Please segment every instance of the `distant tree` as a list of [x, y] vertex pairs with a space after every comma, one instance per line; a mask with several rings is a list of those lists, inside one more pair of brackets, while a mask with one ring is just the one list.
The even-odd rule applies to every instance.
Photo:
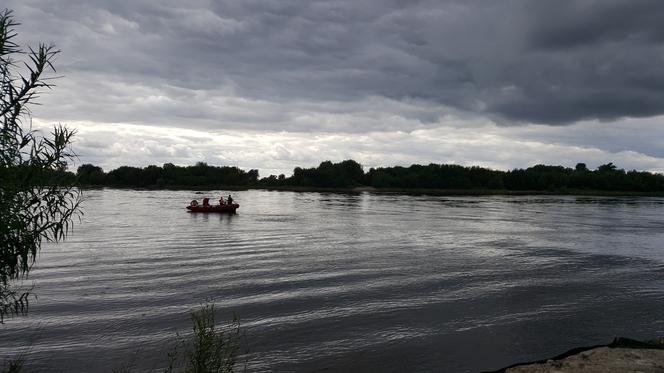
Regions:
[[353, 160], [346, 160], [335, 164], [328, 160], [320, 163], [319, 167], [304, 169], [297, 167], [294, 169], [293, 176], [286, 183], [290, 185], [325, 187], [347, 187], [361, 185], [365, 182], [365, 175], [361, 165]]
[[[35, 261], [43, 240], [55, 242], [64, 238], [79, 210], [80, 197], [77, 190], [69, 184], [60, 184], [53, 176], [66, 170], [68, 161], [75, 157], [69, 146], [74, 132], [62, 126], [55, 126], [49, 138], [29, 128], [29, 108], [34, 102], [41, 90], [51, 88], [51, 84], [46, 76], [48, 71], [55, 71], [52, 62], [58, 52], [54, 47], [41, 44], [35, 49], [24, 51], [14, 42], [16, 35], [14, 28], [19, 24], [14, 21], [11, 10], [0, 12], [0, 231], [0, 323], [6, 316], [27, 312], [29, 291], [20, 288], [19, 282], [26, 278]], [[28, 56], [24, 63], [13, 59], [20, 56]]]
[[259, 171], [256, 169], [251, 169], [251, 170], [247, 172], [247, 176], [250, 182], [254, 182], [258, 180], [259, 176]]
[[[305, 169], [296, 166], [291, 177], [272, 175], [258, 180], [258, 170], [245, 171], [236, 167], [208, 165], [204, 163], [183, 167], [168, 163], [161, 167], [152, 165], [144, 168], [122, 166], [106, 174], [98, 166], [86, 165], [79, 167], [79, 180], [85, 184], [102, 185], [91, 181], [96, 175], [104, 180], [103, 185], [125, 187], [147, 187], [186, 186], [193, 187], [254, 186], [258, 185], [275, 186], [305, 186], [332, 188], [345, 188], [365, 185], [380, 188], [398, 188], [447, 189], [454, 190], [479, 189], [529, 191], [567, 192], [572, 189], [619, 191], [664, 192], [664, 175], [654, 173], [633, 171], [626, 172], [611, 163], [600, 166], [597, 171], [591, 171], [581, 162], [573, 168], [540, 164], [524, 169], [517, 169], [505, 172], [476, 166], [468, 167], [451, 164], [436, 164], [370, 168], [366, 174], [361, 165], [352, 159], [337, 163], [322, 161], [319, 166]], [[60, 170], [48, 176], [54, 179], [71, 180], [71, 174]]]
[[349, 159], [343, 161], [336, 166], [339, 168], [340, 177], [344, 180], [346, 185], [359, 185], [363, 184], [364, 180], [364, 173], [362, 165], [357, 162], [353, 160]]
[[105, 174], [102, 168], [91, 164], [84, 164], [79, 166], [77, 170], [77, 178], [80, 184], [85, 185], [103, 185], [105, 181]]
[[164, 180], [162, 178], [164, 171], [162, 168], [155, 165], [150, 165], [143, 169], [141, 173], [141, 179], [144, 185], [158, 185], [160, 186], [164, 184]]
[[107, 175], [107, 180], [109, 184], [113, 186], [126, 187], [144, 186], [145, 182], [141, 175], [141, 169], [136, 167], [124, 166], [123, 166], [111, 171]]
[[584, 163], [577, 163], [575, 167], [575, 171], [580, 172], [584, 172], [588, 171], [587, 165]]
[[603, 172], [609, 172], [614, 171], [618, 168], [611, 162], [607, 163], [598, 167], [598, 171]]

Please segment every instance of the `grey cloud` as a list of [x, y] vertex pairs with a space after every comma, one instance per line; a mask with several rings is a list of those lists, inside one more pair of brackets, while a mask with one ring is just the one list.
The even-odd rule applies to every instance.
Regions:
[[[585, 119], [610, 120], [623, 117], [646, 117], [664, 113], [664, 64], [661, 57], [664, 49], [664, 3], [655, 0], [501, 1], [366, 0], [200, 1], [85, 1], [9, 0], [9, 4], [24, 25], [19, 32], [30, 40], [52, 40], [64, 50], [59, 62], [66, 81], [55, 95], [44, 97], [46, 107], [58, 106], [63, 119], [138, 123], [178, 125], [193, 128], [232, 128], [301, 131], [318, 131], [326, 125], [294, 120], [303, 113], [283, 107], [314, 105], [340, 107], [347, 103], [368, 102], [374, 97], [386, 98], [386, 102], [418, 102], [423, 108], [417, 116], [422, 125], [433, 123], [447, 111], [465, 111], [471, 115], [488, 116], [505, 125], [523, 122], [566, 124]], [[262, 103], [223, 110], [220, 106], [226, 96]], [[390, 130], [373, 121], [351, 125], [351, 132]], [[346, 125], [331, 126], [328, 131], [346, 131]], [[386, 108], [410, 120], [413, 115]], [[440, 107], [433, 115], [430, 106]]]
[[517, 126], [510, 136], [516, 140], [521, 140], [564, 144], [568, 146], [591, 147], [612, 153], [617, 153], [637, 150], [644, 155], [655, 158], [664, 158], [664, 129], [661, 125], [664, 117], [655, 117], [646, 119], [634, 119], [605, 123], [599, 127], [595, 121], [577, 123], [573, 127], [535, 126], [524, 129]]
[[[624, 42], [661, 43], [664, 39], [664, 29], [661, 25], [661, 21], [664, 16], [664, 4], [656, 0], [635, 0], [631, 1], [617, 0], [597, 0], [575, 1], [542, 1], [532, 4], [532, 13], [528, 23], [531, 30], [529, 37], [532, 46], [536, 48], [559, 49], [576, 48], [610, 42]], [[525, 9], [530, 8], [529, 4], [523, 3]]]

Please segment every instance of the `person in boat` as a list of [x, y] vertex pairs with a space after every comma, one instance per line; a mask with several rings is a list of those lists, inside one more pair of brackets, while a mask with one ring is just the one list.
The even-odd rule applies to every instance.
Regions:
[[190, 206], [194, 206], [192, 207], [198, 206], [199, 203], [198, 202], [195, 198], [194, 201], [193, 199], [190, 203]]
[[209, 198], [204, 198], [203, 201], [203, 205], [204, 207], [208, 207], [209, 205]]
[[224, 200], [222, 195], [219, 200], [219, 205], [223, 205], [224, 204]]
[[227, 203], [230, 205], [233, 204], [233, 199], [231, 195], [229, 194], [227, 199]]

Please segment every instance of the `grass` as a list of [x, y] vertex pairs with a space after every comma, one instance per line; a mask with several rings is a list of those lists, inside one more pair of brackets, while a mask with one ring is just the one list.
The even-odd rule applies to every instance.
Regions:
[[[247, 353], [245, 335], [240, 326], [239, 318], [235, 315], [231, 321], [218, 325], [215, 320], [215, 306], [213, 302], [207, 301], [191, 314], [191, 318], [193, 325], [193, 334], [186, 337], [176, 334], [175, 342], [172, 348], [167, 354], [167, 360], [166, 367], [160, 372], [167, 373], [181, 372], [190, 373], [230, 373], [240, 370], [247, 371], [246, 360], [243, 368], [237, 368], [238, 357]], [[135, 363], [125, 363], [111, 372], [115, 373], [130, 373], [136, 370]], [[16, 373], [21, 370], [5, 372], [8, 373]]]
[[[193, 325], [193, 336], [189, 339], [181, 339], [178, 335], [178, 340], [172, 351], [168, 353], [168, 365], [164, 373], [180, 372], [193, 373], [231, 373], [235, 371], [238, 357], [244, 344], [244, 335], [241, 331], [239, 318], [234, 315], [232, 321], [220, 327], [216, 325], [214, 303], [206, 302], [201, 306], [199, 310], [192, 313], [191, 318]], [[243, 353], [248, 352], [244, 349]]]
[[22, 356], [12, 360], [6, 361], [2, 367], [2, 370], [0, 370], [0, 373], [18, 373], [23, 371], [24, 360]]

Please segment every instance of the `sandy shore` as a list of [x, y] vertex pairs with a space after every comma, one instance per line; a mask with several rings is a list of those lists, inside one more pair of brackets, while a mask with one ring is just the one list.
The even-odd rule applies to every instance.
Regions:
[[627, 373], [664, 373], [664, 338], [657, 339], [644, 342], [625, 338], [618, 337], [608, 345], [593, 346], [576, 348], [552, 358], [533, 362], [516, 364], [496, 371], [494, 373], [572, 373], [602, 373], [606, 372]]
[[644, 349], [599, 347], [570, 356], [561, 360], [548, 360], [546, 363], [523, 365], [507, 369], [506, 372], [511, 373], [553, 373], [572, 372], [595, 373], [615, 372], [634, 373], [638, 372], [645, 373], [660, 373], [664, 372], [664, 349]]

